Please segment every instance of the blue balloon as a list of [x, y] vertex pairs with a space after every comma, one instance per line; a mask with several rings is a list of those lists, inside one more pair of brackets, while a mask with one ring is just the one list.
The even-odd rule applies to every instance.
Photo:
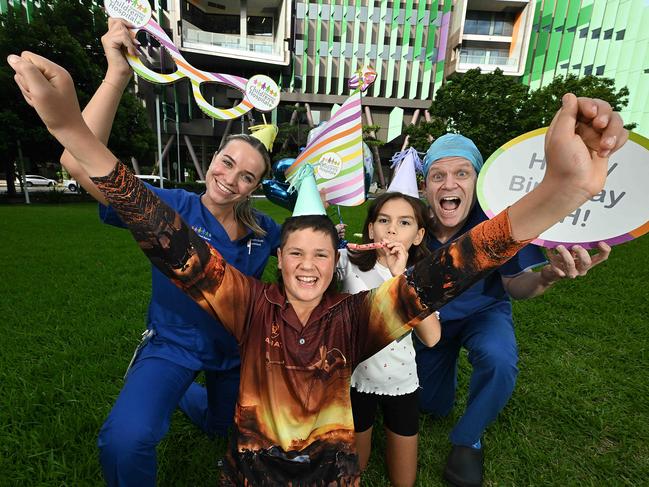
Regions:
[[283, 158], [278, 161], [273, 165], [272, 170], [272, 175], [277, 182], [283, 183], [286, 181], [285, 176], [285, 171], [295, 162], [295, 158]]
[[366, 199], [369, 193], [369, 189], [374, 175], [374, 166], [373, 155], [371, 150], [369, 146], [363, 141], [363, 150], [364, 172], [365, 193]]
[[262, 180], [262, 187], [265, 195], [269, 201], [291, 211], [294, 209], [297, 198], [297, 192], [289, 193], [288, 192], [289, 183], [281, 182], [271, 179]]

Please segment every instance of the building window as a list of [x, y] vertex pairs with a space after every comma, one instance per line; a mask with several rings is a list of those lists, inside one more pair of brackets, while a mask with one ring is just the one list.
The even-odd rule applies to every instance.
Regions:
[[598, 39], [600, 38], [601, 28], [597, 28], [592, 31], [591, 38], [594, 39]]
[[616, 33], [616, 40], [623, 40], [625, 37], [625, 29], [622, 29]]
[[460, 63], [464, 64], [487, 65], [497, 65], [502, 66], [513, 65], [514, 59], [509, 57], [509, 51], [506, 49], [495, 49], [473, 48], [463, 48], [460, 52]]
[[582, 38], [586, 38], [588, 33], [588, 28], [586, 27], [587, 28], [583, 28], [580, 30], [580, 34], [579, 37]]
[[604, 32], [604, 40], [608, 40], [612, 38], [613, 30], [614, 29], [609, 29]]
[[593, 69], [593, 65], [589, 65], [584, 68], [584, 75], [587, 76], [592, 75]]
[[596, 67], [596, 71], [595, 74], [599, 76], [603, 75], [604, 73], [605, 66], [603, 65]]
[[498, 12], [480, 11], [474, 10], [467, 12], [465, 21], [464, 34], [503, 36], [512, 36], [515, 17], [513, 13]]
[[188, 22], [202, 31], [229, 35], [240, 35], [240, 16], [237, 15], [213, 14], [208, 13], [188, 2], [183, 2], [182, 19]]
[[247, 27], [248, 35], [263, 36], [272, 37], [273, 33], [273, 17], [257, 16], [249, 16], [247, 20]]

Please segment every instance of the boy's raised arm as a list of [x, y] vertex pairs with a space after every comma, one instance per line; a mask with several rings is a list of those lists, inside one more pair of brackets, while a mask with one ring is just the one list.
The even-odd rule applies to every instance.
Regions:
[[238, 340], [242, 339], [245, 314], [233, 311], [248, 309], [250, 298], [250, 281], [233, 267], [226, 264], [221, 255], [190, 228], [177, 213], [166, 205], [137, 178], [127, 170], [90, 130], [82, 118], [71, 77], [66, 70], [42, 57], [25, 51], [21, 56], [9, 56], [8, 62], [16, 72], [15, 78], [26, 100], [37, 112], [49, 130], [81, 165], [96, 186], [130, 229], [138, 243], [151, 262], [203, 308], [219, 319]]
[[600, 192], [604, 185], [608, 167], [608, 157], [625, 143], [628, 137], [621, 118], [606, 102], [585, 98], [577, 99], [572, 93], [563, 96], [563, 106], [554, 117], [545, 139], [546, 172], [542, 181], [536, 188], [493, 219], [480, 224], [451, 244], [440, 249], [427, 259], [418, 264], [407, 273], [409, 282], [417, 291], [418, 296], [429, 308], [438, 309], [445, 303], [509, 259], [525, 245], [589, 199]]
[[14, 78], [28, 104], [35, 109], [49, 131], [68, 151], [79, 163], [90, 177], [105, 176], [113, 170], [117, 161], [113, 155], [97, 138], [88, 127], [82, 117], [72, 79], [67, 71], [44, 57], [25, 51], [20, 56], [10, 55], [7, 60], [16, 73]]
[[[83, 119], [102, 144], [107, 145], [113, 123], [122, 95], [132, 75], [132, 71], [123, 54], [123, 50], [127, 50], [132, 55], [137, 55], [136, 46], [138, 42], [129, 30], [124, 20], [109, 18], [108, 23], [109, 29], [101, 38], [108, 65], [105, 76], [95, 93], [82, 112]], [[94, 185], [81, 164], [65, 149], [60, 159], [61, 163], [70, 175], [90, 194], [103, 205], [108, 205], [103, 195]]]

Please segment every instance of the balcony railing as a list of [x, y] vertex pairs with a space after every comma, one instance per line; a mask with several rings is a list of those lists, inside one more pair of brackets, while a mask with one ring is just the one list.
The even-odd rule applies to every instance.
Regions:
[[516, 66], [518, 62], [518, 59], [505, 56], [500, 56], [492, 53], [476, 54], [470, 54], [465, 51], [461, 51], [460, 56], [460, 64], [483, 65], [512, 66]]
[[273, 42], [272, 37], [265, 38], [258, 36], [253, 36], [241, 37], [240, 35], [226, 34], [204, 31], [196, 27], [184, 19], [182, 22], [182, 32], [183, 44], [188, 46], [192, 44], [196, 47], [203, 46], [212, 46], [252, 53], [263, 54], [274, 56], [281, 56], [282, 42], [277, 45]]

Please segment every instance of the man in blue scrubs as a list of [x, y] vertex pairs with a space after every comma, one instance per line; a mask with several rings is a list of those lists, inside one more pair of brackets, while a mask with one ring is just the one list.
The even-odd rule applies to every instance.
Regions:
[[[518, 355], [512, 316], [511, 298], [524, 299], [540, 295], [561, 278], [583, 275], [593, 266], [607, 259], [611, 248], [601, 242], [598, 254], [591, 256], [579, 245], [569, 250], [563, 247], [548, 253], [549, 264], [537, 246], [529, 245], [498, 270], [440, 309], [442, 332], [441, 341], [430, 349], [418, 343], [416, 356], [420, 386], [420, 407], [423, 412], [439, 416], [448, 415], [453, 407], [457, 382], [457, 361], [460, 349], [466, 348], [472, 369], [466, 410], [449, 435], [452, 445], [443, 476], [455, 486], [481, 486], [483, 477], [483, 448], [480, 440], [486, 428], [497, 416], [511, 397], [516, 380]], [[431, 251], [453, 240], [487, 218], [476, 202], [476, 180], [484, 160], [472, 140], [457, 134], [445, 134], [431, 145], [424, 159], [424, 172], [426, 179], [426, 195], [431, 211], [431, 231], [427, 233], [427, 243]], [[532, 267], [544, 265], [540, 272], [532, 272]]]

